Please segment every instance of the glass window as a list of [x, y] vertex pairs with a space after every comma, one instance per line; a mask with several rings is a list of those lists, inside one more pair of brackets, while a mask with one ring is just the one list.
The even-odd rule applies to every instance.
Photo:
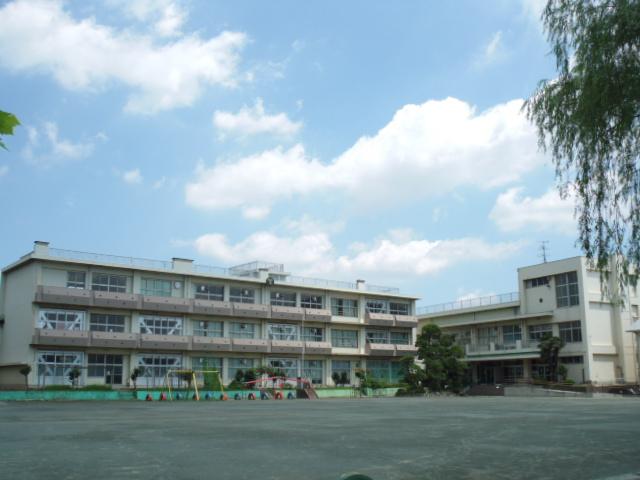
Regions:
[[548, 365], [540, 363], [534, 360], [531, 365], [532, 378], [539, 379], [550, 380], [552, 379], [551, 374], [551, 369]]
[[332, 378], [334, 373], [338, 373], [340, 375], [346, 374], [347, 385], [351, 383], [351, 362], [347, 360], [333, 360], [331, 365], [332, 371]]
[[143, 367], [144, 371], [142, 377], [138, 379], [138, 385], [153, 386], [163, 386], [165, 383], [165, 377], [169, 370], [177, 370], [181, 369], [182, 361], [182, 357], [178, 355], [148, 354], [142, 354], [137, 356], [137, 360], [138, 366]]
[[195, 293], [194, 295], [196, 299], [200, 299], [214, 301], [224, 301], [224, 286], [218, 285], [197, 283], [195, 286]]
[[565, 357], [560, 357], [559, 359], [560, 363], [565, 364], [583, 364], [584, 358], [583, 360], [583, 356], [567, 356]]
[[524, 375], [524, 371], [522, 363], [518, 361], [518, 363], [503, 365], [503, 382], [509, 383], [513, 383], [519, 379], [522, 379]]
[[358, 318], [358, 301], [351, 299], [335, 298], [331, 298], [331, 305], [332, 315], [336, 316], [351, 317]]
[[123, 275], [118, 275], [99, 273], [92, 273], [92, 290], [124, 293], [127, 291], [127, 277]]
[[471, 344], [471, 331], [469, 330], [464, 330], [466, 331], [457, 332], [453, 334], [455, 339], [455, 343], [458, 345], [462, 346], [466, 345]]
[[400, 381], [403, 375], [402, 372], [402, 367], [400, 363], [387, 360], [373, 360], [369, 359], [366, 363], [367, 372], [370, 377], [379, 380], [392, 383]]
[[220, 372], [222, 368], [222, 358], [216, 357], [192, 357], [192, 370], [216, 370]]
[[304, 360], [304, 366], [303, 377], [310, 379], [313, 384], [323, 384], [323, 360]]
[[88, 353], [88, 363], [87, 376], [90, 377], [102, 378], [105, 380], [105, 384], [122, 384], [123, 378], [123, 355], [101, 354], [96, 354]]
[[141, 285], [141, 291], [142, 295], [151, 296], [170, 297], [172, 289], [171, 285], [171, 281], [158, 279], [143, 278]]
[[478, 329], [478, 345], [488, 345], [493, 342], [493, 343], [497, 342], [498, 334], [498, 327], [486, 327]]
[[85, 312], [56, 310], [43, 310], [39, 312], [38, 324], [38, 328], [49, 330], [84, 330]]
[[302, 340], [306, 341], [315, 342], [320, 342], [324, 341], [324, 329], [320, 327], [303, 327]]
[[572, 321], [568, 322], [559, 323], [559, 337], [566, 343], [577, 343], [582, 342], [581, 321]]
[[[55, 384], [56, 385], [64, 384], [71, 385], [71, 380], [69, 377], [70, 372], [76, 368], [81, 369], [83, 365], [83, 352], [59, 351], [43, 351], [37, 353], [37, 363], [38, 385], [43, 386]], [[81, 381], [81, 377], [77, 381]]]
[[333, 347], [346, 348], [358, 348], [358, 332], [355, 330], [351, 330], [331, 329], [331, 339]]
[[277, 306], [281, 306], [296, 307], [296, 293], [286, 292], [271, 292], [270, 297], [271, 301], [271, 305]]
[[552, 327], [549, 323], [544, 325], [532, 325], [528, 327], [529, 335], [529, 339], [533, 341], [537, 341], [541, 340], [544, 335], [548, 333], [548, 334], [552, 334]]
[[268, 366], [275, 369], [279, 369], [283, 371], [287, 378], [295, 378], [299, 376], [298, 369], [298, 360], [290, 358], [269, 358], [268, 361]]
[[545, 276], [541, 277], [529, 279], [525, 280], [525, 284], [526, 288], [532, 288], [540, 286], [548, 285], [549, 283], [549, 277]]
[[372, 313], [388, 313], [388, 303], [383, 300], [366, 300], [366, 310]]
[[521, 327], [518, 325], [506, 325], [502, 327], [503, 341], [506, 344], [514, 344], [518, 340], [522, 340]]
[[230, 300], [231, 302], [252, 304], [255, 303], [255, 290], [248, 288], [232, 287], [230, 290]]
[[250, 323], [233, 322], [230, 326], [230, 338], [247, 338], [249, 339], [256, 338], [257, 329], [256, 324]]
[[193, 334], [197, 336], [212, 337], [223, 337], [223, 322], [217, 321], [193, 321]]
[[561, 274], [555, 276], [556, 288], [557, 307], [565, 307], [579, 305], [579, 297], [577, 275], [575, 271]]
[[399, 315], [409, 315], [409, 304], [407, 303], [390, 302], [389, 305], [389, 312], [390, 314]]
[[256, 363], [255, 359], [247, 358], [229, 358], [228, 363], [227, 372], [229, 381], [233, 381], [238, 370], [246, 371], [246, 370], [254, 368]]
[[67, 288], [73, 288], [84, 289], [86, 281], [86, 273], [82, 271], [67, 271]]
[[366, 329], [366, 340], [368, 343], [385, 344], [389, 344], [389, 332], [384, 330], [372, 330]]
[[298, 340], [299, 334], [298, 326], [290, 324], [268, 324], [267, 329], [268, 339], [275, 340], [281, 340], [294, 341]]
[[176, 317], [152, 316], [144, 316], [139, 319], [140, 332], [144, 334], [165, 335], [182, 335], [182, 318]]
[[409, 345], [411, 341], [411, 331], [392, 330], [390, 333], [390, 343], [394, 344]]
[[301, 307], [311, 309], [323, 309], [323, 296], [317, 295], [305, 294], [301, 294]]
[[110, 332], [125, 332], [125, 316], [123, 315], [92, 313], [90, 317], [89, 331]]

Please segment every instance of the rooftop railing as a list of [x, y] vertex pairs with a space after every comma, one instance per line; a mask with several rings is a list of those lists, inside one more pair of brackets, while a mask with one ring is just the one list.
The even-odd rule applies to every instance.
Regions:
[[[173, 262], [141, 258], [60, 249], [49, 247], [48, 252], [51, 257], [88, 262], [101, 263], [124, 266], [132, 268], [144, 268], [169, 271], [173, 271]], [[246, 264], [228, 268], [196, 264], [193, 265], [193, 271], [200, 274], [241, 278], [246, 278], [248, 271], [252, 268], [256, 269], [265, 268], [275, 274], [284, 272], [284, 265], [280, 264], [264, 262], [251, 262]], [[276, 283], [287, 283], [317, 287], [357, 290], [356, 283], [351, 282], [308, 277], [288, 275], [277, 278]], [[369, 284], [364, 283], [364, 291], [377, 293], [400, 294], [399, 288]]]
[[417, 309], [418, 315], [425, 315], [446, 312], [471, 308], [495, 305], [506, 303], [519, 302], [519, 292], [511, 292], [503, 294], [472, 298], [453, 302], [444, 303], [421, 307]]
[[67, 250], [55, 248], [49, 248], [49, 255], [53, 257], [60, 258], [83, 261], [121, 265], [131, 267], [151, 268], [165, 270], [172, 270], [172, 262], [140, 258], [86, 252]]

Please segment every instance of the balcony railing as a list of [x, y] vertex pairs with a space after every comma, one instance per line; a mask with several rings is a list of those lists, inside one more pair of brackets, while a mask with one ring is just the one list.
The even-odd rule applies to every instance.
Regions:
[[487, 344], [467, 344], [465, 347], [465, 352], [466, 356], [471, 357], [478, 355], [486, 355], [490, 354], [501, 355], [517, 354], [535, 352], [540, 351], [537, 342], [531, 342], [524, 340], [517, 340], [512, 343], [499, 343], [491, 342]]
[[417, 308], [418, 315], [427, 315], [437, 313], [480, 307], [496, 305], [507, 303], [519, 302], [519, 292], [511, 292], [509, 293], [480, 297], [432, 305]]

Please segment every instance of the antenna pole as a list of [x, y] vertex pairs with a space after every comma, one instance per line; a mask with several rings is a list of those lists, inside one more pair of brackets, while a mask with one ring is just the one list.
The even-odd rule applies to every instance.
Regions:
[[548, 246], [549, 242], [548, 240], [542, 240], [541, 242], [540, 240], [539, 255], [538, 253], [539, 258], [542, 258], [543, 262], [543, 263], [547, 263], [547, 259], [549, 248]]

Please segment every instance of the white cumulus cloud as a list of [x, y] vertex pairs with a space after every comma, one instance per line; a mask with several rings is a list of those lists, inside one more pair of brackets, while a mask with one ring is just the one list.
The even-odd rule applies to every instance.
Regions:
[[295, 135], [302, 128], [302, 123], [291, 121], [285, 113], [279, 113], [270, 115], [265, 112], [263, 100], [258, 97], [253, 107], [244, 106], [236, 113], [221, 111], [214, 111], [213, 123], [223, 139], [226, 135], [236, 136], [241, 138], [253, 135], [264, 134], [269, 134], [287, 137]]
[[331, 191], [346, 195], [354, 204], [383, 206], [405, 200], [450, 193], [461, 187], [491, 188], [511, 183], [543, 163], [543, 159], [537, 148], [536, 132], [520, 111], [522, 100], [514, 100], [478, 113], [471, 105], [453, 98], [408, 105], [398, 110], [391, 121], [373, 136], [361, 137], [353, 146], [329, 163], [324, 163], [307, 155], [302, 145], [296, 145], [287, 150], [281, 147], [232, 161], [221, 161], [210, 167], [199, 166], [193, 181], [186, 185], [186, 200], [189, 205], [203, 209], [239, 208], [246, 212], [258, 207], [264, 211], [277, 202], [297, 196]]
[[143, 179], [140, 170], [138, 168], [127, 171], [126, 171], [122, 174], [122, 178], [126, 183], [131, 184], [138, 184], [142, 183]]
[[268, 214], [274, 200], [308, 193], [318, 188], [318, 182], [330, 183], [326, 176], [326, 167], [316, 160], [307, 158], [302, 145], [297, 145], [287, 150], [279, 148], [244, 158], [235, 162], [222, 162], [211, 168], [198, 167], [196, 174], [197, 179], [186, 186], [186, 200], [189, 205], [199, 208], [212, 210], [230, 208], [240, 208], [246, 218], [262, 218]]
[[0, 166], [0, 177], [2, 177], [8, 173], [9, 171], [9, 166], [7, 165], [4, 165]]
[[195, 34], [181, 37], [173, 41], [158, 43], [154, 36], [137, 35], [128, 31], [120, 31], [98, 23], [94, 18], [76, 19], [66, 11], [62, 1], [17, 0], [4, 5], [0, 10], [0, 66], [13, 71], [24, 71], [50, 74], [66, 89], [95, 91], [117, 82], [133, 89], [126, 104], [126, 110], [137, 113], [152, 113], [162, 110], [191, 105], [207, 86], [218, 85], [229, 87], [237, 84], [239, 52], [247, 42], [245, 33], [226, 31], [206, 41]]
[[128, 18], [132, 18], [141, 22], [149, 23], [153, 26], [153, 30], [160, 36], [175, 36], [182, 33], [180, 29], [186, 20], [188, 14], [182, 2], [171, 0], [109, 0], [108, 3], [122, 10]]
[[[94, 144], [92, 141], [80, 142], [75, 142], [60, 137], [58, 125], [54, 122], [44, 122], [40, 128], [32, 126], [26, 126], [27, 134], [27, 143], [22, 151], [23, 158], [31, 165], [42, 167], [50, 167], [54, 165], [83, 159], [91, 155], [94, 149]], [[95, 138], [99, 140], [103, 139], [99, 133]]]
[[576, 233], [576, 223], [574, 217], [574, 203], [573, 196], [569, 195], [566, 199], [562, 199], [556, 189], [550, 189], [539, 197], [522, 196], [523, 187], [514, 187], [499, 195], [489, 216], [502, 231], [509, 232], [523, 230], [556, 232], [569, 235]]
[[284, 263], [288, 270], [309, 275], [329, 275], [339, 278], [355, 278], [368, 273], [370, 277], [381, 278], [388, 274], [422, 276], [436, 273], [454, 264], [463, 262], [499, 260], [516, 253], [525, 245], [521, 242], [489, 243], [479, 238], [470, 238], [432, 240], [416, 238], [408, 230], [396, 230], [371, 243], [359, 243], [352, 253], [339, 255], [328, 233], [320, 232], [280, 235], [265, 231], [257, 232], [236, 243], [231, 242], [225, 235], [218, 233], [207, 234], [195, 239], [194, 244], [197, 251], [226, 264], [236, 264], [258, 259], [268, 261]]

